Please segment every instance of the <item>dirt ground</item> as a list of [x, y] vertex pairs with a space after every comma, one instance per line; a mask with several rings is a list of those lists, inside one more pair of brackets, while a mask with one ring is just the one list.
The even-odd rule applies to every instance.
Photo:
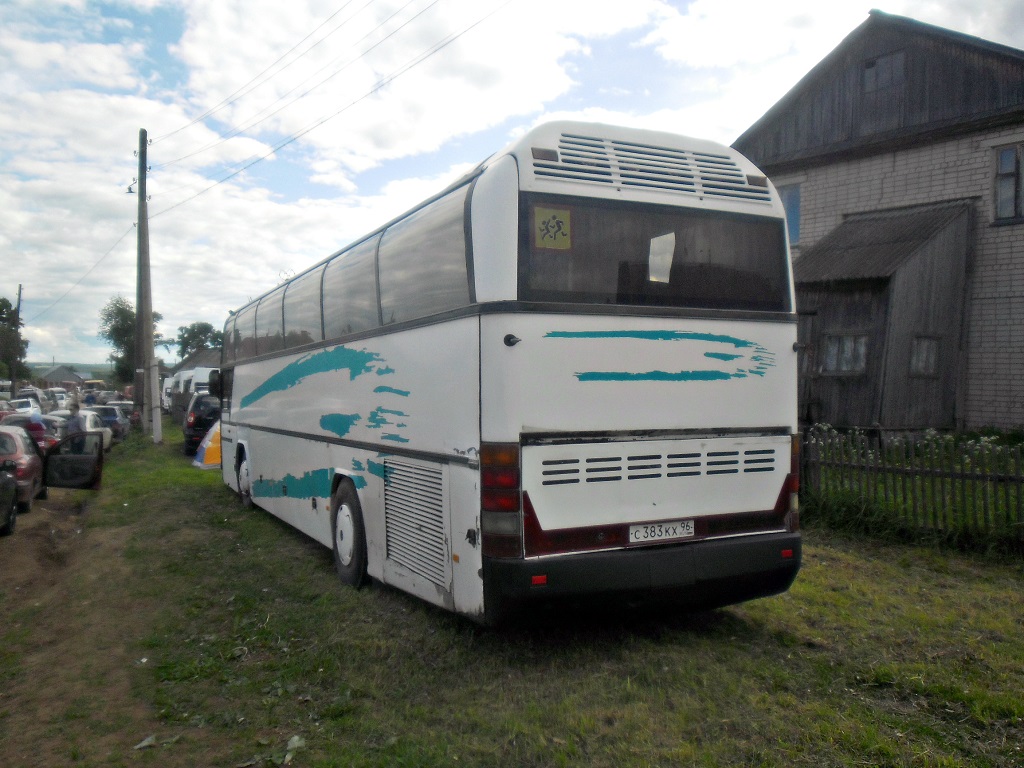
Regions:
[[88, 511], [76, 507], [71, 492], [51, 491], [49, 500], [35, 502], [31, 513], [19, 515], [14, 535], [0, 539], [0, 609], [3, 633], [14, 641], [0, 653], [16, 662], [12, 679], [0, 678], [0, 766], [65, 766], [70, 764], [101, 765], [110, 762], [131, 762], [142, 754], [134, 747], [159, 730], [155, 714], [132, 697], [132, 677], [144, 662], [133, 648], [147, 630], [153, 607], [125, 603], [125, 590], [118, 588], [130, 572], [122, 556], [131, 528], [88, 527]]

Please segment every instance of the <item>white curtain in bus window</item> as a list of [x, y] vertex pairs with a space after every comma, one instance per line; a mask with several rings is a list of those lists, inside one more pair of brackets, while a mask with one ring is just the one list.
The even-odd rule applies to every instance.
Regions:
[[379, 327], [375, 258], [379, 236], [362, 242], [333, 258], [325, 268], [323, 287], [323, 307], [325, 338], [331, 339]]
[[671, 283], [671, 270], [675, 247], [675, 232], [670, 232], [651, 239], [648, 263], [649, 278], [652, 282]]
[[383, 235], [379, 251], [380, 297], [383, 322], [389, 324], [423, 317], [468, 305], [470, 298], [467, 264], [465, 208], [468, 185], [426, 206], [388, 228]]
[[320, 293], [323, 268], [319, 268], [296, 278], [289, 283], [284, 294], [284, 335], [286, 348], [300, 346], [322, 340], [321, 309]]
[[282, 304], [284, 292], [284, 285], [259, 301], [256, 312], [256, 353], [260, 355], [283, 350], [283, 331]]
[[[574, 200], [571, 206], [540, 197], [524, 207], [522, 250], [520, 258], [520, 300], [531, 301], [770, 311], [789, 311], [788, 264], [782, 220], [776, 219], [627, 203]], [[552, 248], [542, 230], [551, 219], [543, 214], [553, 209], [571, 213], [571, 237], [561, 249]]]

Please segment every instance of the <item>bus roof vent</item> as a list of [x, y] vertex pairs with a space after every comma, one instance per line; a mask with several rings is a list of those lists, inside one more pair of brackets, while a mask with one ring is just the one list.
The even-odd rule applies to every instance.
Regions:
[[541, 159], [550, 156], [543, 153], [534, 153], [533, 167], [536, 178], [652, 190], [690, 195], [770, 202], [767, 185], [750, 183], [758, 177], [749, 177], [728, 155], [657, 146], [564, 133], [560, 137], [557, 159]]

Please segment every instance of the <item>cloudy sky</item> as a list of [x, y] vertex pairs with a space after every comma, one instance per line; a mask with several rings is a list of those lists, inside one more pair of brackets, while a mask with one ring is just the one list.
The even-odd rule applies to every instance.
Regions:
[[[115, 295], [135, 300], [137, 196], [125, 193], [137, 175], [139, 130], [148, 132], [148, 184], [154, 308], [164, 316], [158, 330], [173, 340], [179, 327], [203, 320], [220, 328], [229, 312], [429, 196], [537, 122], [566, 117], [656, 128], [731, 143], [862, 21], [872, 6], [811, 0], [148, 0], [0, 0], [0, 296], [15, 301], [20, 284], [29, 362], [105, 362], [111, 350], [98, 338], [99, 311]], [[888, 0], [880, 9], [1024, 49], [1024, 0], [980, 4], [973, 0]]]

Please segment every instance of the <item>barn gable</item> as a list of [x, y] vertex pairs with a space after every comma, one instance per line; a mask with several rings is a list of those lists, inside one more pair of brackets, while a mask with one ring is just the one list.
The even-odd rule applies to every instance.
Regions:
[[826, 158], [855, 157], [876, 152], [883, 146], [893, 148], [1020, 121], [1024, 110], [1024, 52], [967, 35], [874, 10], [837, 48], [816, 66], [768, 112], [737, 139], [734, 146], [763, 169], [775, 174]]

